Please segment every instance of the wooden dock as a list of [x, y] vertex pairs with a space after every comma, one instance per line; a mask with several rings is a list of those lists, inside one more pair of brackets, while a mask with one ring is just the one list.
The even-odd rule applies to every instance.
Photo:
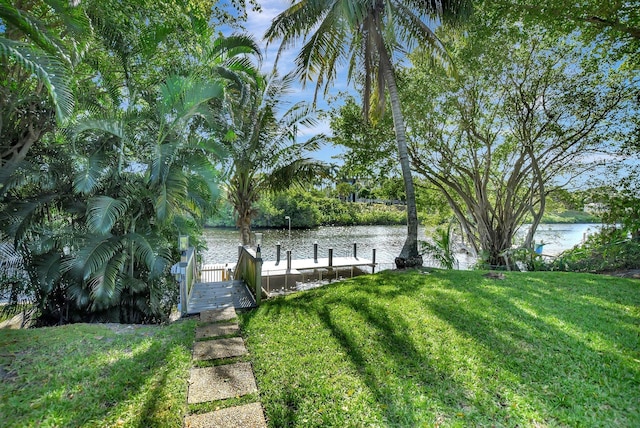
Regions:
[[238, 309], [245, 309], [255, 307], [256, 303], [254, 298], [247, 288], [245, 281], [199, 282], [194, 284], [194, 288], [189, 301], [187, 311], [190, 314], [196, 314], [206, 310], [230, 307]]
[[281, 260], [278, 264], [274, 261], [263, 261], [262, 268], [262, 288], [266, 291], [268, 296], [295, 291], [300, 283], [319, 283], [351, 277], [366, 273], [362, 268], [369, 267], [374, 268], [375, 264], [371, 260], [353, 257], [333, 257], [330, 264], [328, 258], [291, 260], [290, 270], [287, 266], [287, 260]]
[[[356, 257], [326, 257], [315, 259], [292, 259], [288, 268], [286, 259], [275, 261], [263, 261], [261, 273], [262, 287], [268, 296], [296, 291], [299, 284], [315, 284], [359, 275], [366, 272], [363, 268], [375, 268], [375, 263], [368, 259]], [[210, 309], [230, 307], [241, 309], [255, 307], [256, 303], [254, 296], [250, 293], [244, 281], [231, 280], [237, 263], [225, 263], [223, 264], [206, 264], [200, 268], [189, 300], [187, 312], [193, 314]]]
[[[349, 267], [364, 267], [366, 266], [373, 267], [374, 263], [370, 260], [362, 258], [352, 257], [333, 257], [330, 266], [329, 258], [307, 259], [292, 259], [289, 273], [294, 273], [304, 270], [325, 269], [323, 270], [334, 269], [341, 269]], [[287, 272], [287, 262], [285, 258], [278, 263], [275, 261], [263, 261], [262, 268], [262, 276], [281, 275]]]

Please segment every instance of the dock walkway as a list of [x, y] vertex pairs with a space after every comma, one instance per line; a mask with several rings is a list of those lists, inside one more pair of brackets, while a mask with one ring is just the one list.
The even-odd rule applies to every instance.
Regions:
[[[329, 258], [307, 259], [291, 259], [291, 271], [297, 271], [319, 269], [340, 269], [354, 267], [374, 266], [373, 262], [367, 259], [354, 257], [333, 257], [331, 266], [329, 263]], [[278, 263], [275, 261], [263, 261], [262, 268], [262, 276], [282, 275], [287, 272], [287, 262], [285, 258]]]
[[205, 282], [195, 283], [188, 306], [188, 314], [196, 314], [206, 310], [227, 308], [246, 309], [255, 307], [256, 303], [254, 297], [249, 291], [244, 281], [240, 280], [233, 281]]

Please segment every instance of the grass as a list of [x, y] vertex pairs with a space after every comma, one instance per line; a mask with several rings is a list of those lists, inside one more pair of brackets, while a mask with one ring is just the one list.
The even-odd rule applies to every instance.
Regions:
[[181, 427], [183, 418], [187, 411], [186, 395], [195, 325], [195, 321], [187, 320], [164, 326], [137, 326], [76, 324], [58, 327], [22, 330], [0, 330], [0, 419], [3, 427], [23, 427], [30, 426], [55, 427]]
[[326, 287], [265, 302], [259, 309], [241, 316], [241, 325], [251, 356], [263, 405], [271, 427], [339, 427], [386, 426], [402, 427], [471, 426], [640, 426], [640, 282], [632, 280], [592, 275], [550, 272], [532, 273], [505, 273], [505, 280], [485, 278], [482, 272], [434, 271], [429, 274], [417, 272], [389, 272], [357, 278]]

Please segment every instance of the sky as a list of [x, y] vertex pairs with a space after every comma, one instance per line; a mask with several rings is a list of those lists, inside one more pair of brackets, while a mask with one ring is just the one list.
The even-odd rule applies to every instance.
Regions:
[[[263, 36], [274, 18], [290, 5], [290, 0], [260, 0], [262, 11], [258, 12], [248, 10], [248, 19], [245, 25], [246, 31], [254, 36], [263, 48], [263, 54], [262, 73], [268, 73], [272, 71], [276, 59], [279, 42], [273, 43], [265, 50], [266, 44], [263, 40]], [[301, 100], [312, 102], [314, 96], [315, 86], [314, 82], [308, 82], [304, 89], [301, 83], [296, 85], [289, 99], [292, 104]], [[311, 156], [327, 163], [343, 163], [339, 158], [343, 150], [327, 144]], [[285, 51], [279, 60], [278, 69], [279, 74], [283, 75], [293, 70], [295, 58], [301, 45], [300, 44]], [[300, 138], [304, 140], [321, 133], [331, 136], [329, 121], [326, 117], [315, 127], [301, 130]], [[347, 84], [346, 73], [340, 73], [327, 97], [335, 96], [349, 89]], [[319, 92], [317, 102], [317, 108], [329, 112], [329, 106], [323, 95]]]

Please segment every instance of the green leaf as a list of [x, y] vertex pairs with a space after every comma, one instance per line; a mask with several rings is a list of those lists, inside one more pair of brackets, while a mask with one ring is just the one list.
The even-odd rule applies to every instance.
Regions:
[[106, 196], [99, 196], [89, 199], [87, 211], [87, 224], [90, 231], [94, 233], [105, 234], [109, 233], [118, 220], [125, 215], [128, 207], [125, 202]]

